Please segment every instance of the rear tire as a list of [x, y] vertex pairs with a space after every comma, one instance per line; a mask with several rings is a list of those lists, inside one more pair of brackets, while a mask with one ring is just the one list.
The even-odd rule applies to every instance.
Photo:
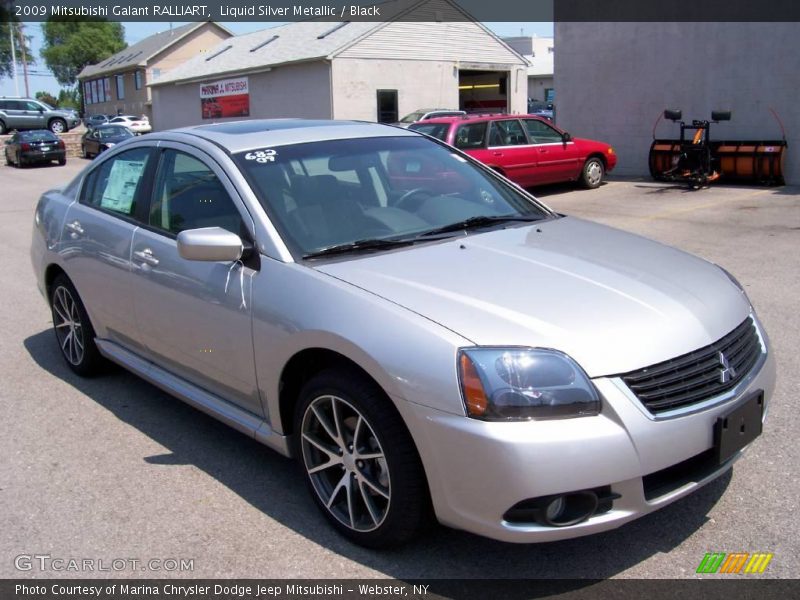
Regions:
[[430, 503], [426, 479], [419, 455], [409, 433], [391, 401], [379, 386], [354, 369], [330, 369], [315, 375], [301, 390], [295, 413], [296, 453], [310, 491], [319, 508], [336, 530], [355, 543], [372, 548], [386, 548], [404, 543], [415, 537], [429, 521]]
[[602, 160], [597, 157], [590, 157], [584, 164], [581, 175], [581, 181], [584, 187], [591, 189], [598, 188], [603, 182], [605, 175], [605, 168]]
[[65, 166], [67, 161], [66, 162], [66, 158], [62, 158], [58, 159], [58, 165], [61, 166]]
[[7, 129], [5, 123], [2, 121], [0, 121], [0, 135], [2, 135], [6, 134], [8, 130]]
[[80, 376], [87, 377], [100, 373], [105, 365], [105, 360], [100, 354], [94, 340], [95, 333], [83, 304], [73, 284], [63, 273], [55, 278], [50, 287], [50, 302], [55, 334], [62, 356], [71, 370]]

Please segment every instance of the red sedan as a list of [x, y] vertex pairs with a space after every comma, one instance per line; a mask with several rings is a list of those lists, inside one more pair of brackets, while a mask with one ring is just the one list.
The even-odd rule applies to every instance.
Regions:
[[574, 138], [545, 119], [532, 115], [481, 115], [465, 117], [451, 117], [432, 119], [411, 125], [411, 129], [433, 136], [465, 152], [504, 175], [522, 187], [579, 180], [588, 188], [596, 188], [601, 184], [606, 174], [615, 167], [617, 160], [616, 154], [610, 145], [593, 140]]

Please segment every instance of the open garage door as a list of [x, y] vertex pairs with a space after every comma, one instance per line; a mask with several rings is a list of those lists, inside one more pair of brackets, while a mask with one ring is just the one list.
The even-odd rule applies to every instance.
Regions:
[[471, 113], [484, 112], [500, 113], [509, 112], [509, 103], [507, 89], [509, 78], [509, 71], [459, 70], [459, 104], [461, 109]]

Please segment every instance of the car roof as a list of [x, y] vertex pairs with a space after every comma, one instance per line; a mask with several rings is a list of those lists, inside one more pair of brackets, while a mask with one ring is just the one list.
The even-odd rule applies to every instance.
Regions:
[[530, 118], [548, 122], [539, 115], [531, 114], [494, 114], [469, 114], [461, 116], [441, 117], [424, 120], [424, 123], [418, 123], [414, 125], [429, 125], [434, 124], [457, 123], [482, 122], [513, 119]]
[[[221, 146], [233, 153], [267, 147], [321, 141], [375, 137], [396, 137], [417, 136], [421, 134], [397, 127], [375, 123], [351, 121], [290, 119], [262, 119], [227, 122], [195, 126], [173, 130], [167, 133], [199, 137]], [[160, 134], [149, 134], [156, 137]]]

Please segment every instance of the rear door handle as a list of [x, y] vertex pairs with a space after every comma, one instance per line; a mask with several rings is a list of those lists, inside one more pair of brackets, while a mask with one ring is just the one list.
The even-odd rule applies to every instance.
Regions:
[[503, 156], [503, 153], [498, 151], [496, 151], [492, 153], [494, 154], [492, 155], [497, 156]]
[[73, 240], [84, 234], [84, 230], [81, 225], [79, 221], [75, 220], [75, 221], [66, 224], [65, 228], [71, 232], [70, 235]]
[[150, 248], [146, 248], [140, 251], [133, 251], [134, 256], [144, 263], [152, 266], [156, 266], [159, 264], [159, 260], [153, 256], [152, 250]]

